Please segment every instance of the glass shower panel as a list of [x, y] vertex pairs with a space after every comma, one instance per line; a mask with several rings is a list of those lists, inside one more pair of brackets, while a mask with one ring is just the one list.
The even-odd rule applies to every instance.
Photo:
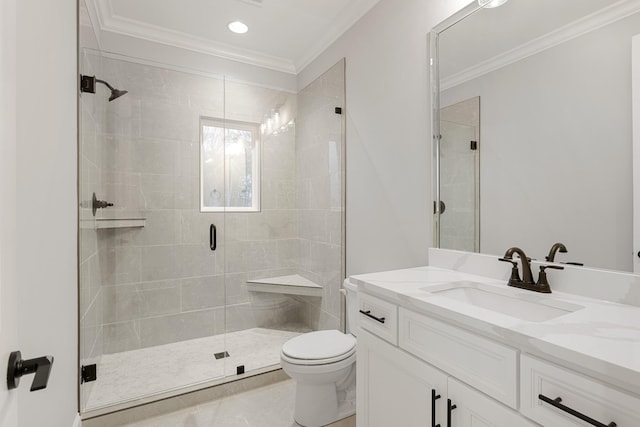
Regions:
[[[81, 411], [96, 414], [179, 393], [187, 387], [211, 385], [221, 381], [225, 371], [225, 304], [224, 245], [218, 245], [213, 252], [211, 225], [217, 226], [217, 240], [224, 238], [224, 212], [202, 212], [200, 208], [200, 117], [224, 117], [224, 78], [180, 71], [103, 53], [91, 47], [81, 47], [80, 74], [96, 77], [128, 93], [110, 102], [107, 86], [98, 84], [95, 93], [80, 93], [80, 146], [80, 296], [81, 362], [88, 379], [81, 386]], [[98, 200], [106, 202], [94, 211], [93, 194]], [[96, 380], [88, 378], [95, 368]]]
[[440, 153], [441, 176], [440, 181], [441, 200], [445, 207], [444, 211], [440, 216], [440, 247], [473, 252], [479, 250], [477, 238], [477, 194], [476, 190], [477, 168], [477, 147], [476, 128], [472, 126], [441, 120], [440, 125], [441, 138]]
[[[100, 124], [104, 122], [105, 114], [104, 104], [93, 97], [83, 97], [79, 99], [79, 152], [78, 157], [79, 177], [78, 196], [81, 203], [79, 209], [79, 323], [79, 348], [81, 363], [88, 366], [98, 362], [102, 354], [102, 335], [100, 293], [101, 286], [99, 277], [96, 273], [99, 269], [98, 246], [97, 232], [91, 206], [92, 194], [100, 176], [98, 155]], [[79, 72], [84, 75], [101, 75], [102, 59], [100, 53], [95, 50], [97, 43], [85, 4], [81, 1], [79, 11], [79, 42], [80, 46], [78, 62]], [[96, 382], [89, 382], [80, 388], [80, 400], [84, 404], [90, 396]]]

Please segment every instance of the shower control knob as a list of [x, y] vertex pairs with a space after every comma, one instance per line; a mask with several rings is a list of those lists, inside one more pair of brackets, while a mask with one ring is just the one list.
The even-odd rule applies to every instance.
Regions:
[[94, 191], [92, 198], [92, 208], [93, 216], [97, 215], [96, 214], [97, 209], [107, 208], [108, 207], [114, 206], [114, 204], [110, 202], [99, 200], [97, 198], [95, 193]]
[[104, 208], [113, 206], [113, 203], [98, 200], [96, 203], [96, 207], [99, 208]]

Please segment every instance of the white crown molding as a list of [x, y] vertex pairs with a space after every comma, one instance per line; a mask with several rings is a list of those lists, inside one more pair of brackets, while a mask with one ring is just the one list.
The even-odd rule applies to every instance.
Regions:
[[142, 65], [174, 71], [186, 74], [194, 75], [207, 78], [220, 79], [224, 79], [225, 82], [231, 82], [241, 84], [251, 85], [255, 87], [259, 87], [293, 94], [297, 94], [296, 90], [285, 88], [279, 86], [261, 83], [253, 81], [241, 79], [226, 75], [214, 73], [209, 71], [204, 71], [181, 66], [173, 64], [163, 63], [136, 57], [133, 57], [117, 53], [105, 52], [100, 52], [101, 56], [105, 58]]
[[102, 49], [102, 32], [100, 29], [100, 23], [98, 13], [96, 7], [95, 0], [86, 0], [83, 2], [86, 7], [87, 12], [89, 16], [90, 22], [91, 27], [96, 39], [99, 48]]
[[115, 14], [110, 1], [87, 0], [88, 3], [94, 3], [101, 32], [110, 32], [184, 49], [237, 61], [286, 73], [295, 74], [296, 70], [292, 61], [246, 49], [237, 48], [230, 45], [195, 36], [177, 31], [122, 17]]
[[440, 83], [440, 90], [445, 90], [476, 78], [511, 64], [585, 34], [632, 15], [640, 10], [640, 0], [622, 0], [599, 11], [586, 16], [549, 33], [530, 41], [464, 70], [442, 79]]
[[[306, 50], [301, 58], [288, 59], [269, 55], [256, 51], [237, 47], [139, 21], [119, 16], [114, 12], [111, 2], [107, 0], [86, 0], [91, 18], [97, 22], [99, 27], [98, 33], [109, 32], [145, 40], [214, 56], [237, 61], [252, 65], [291, 74], [297, 74], [317, 57], [341, 36], [356, 22], [377, 4], [381, 0], [359, 0], [351, 5], [347, 10], [341, 12], [332, 24], [334, 31], [330, 32], [311, 48]], [[240, 0], [251, 3], [257, 6], [253, 0]]]
[[296, 71], [299, 73], [345, 33], [359, 20], [371, 10], [381, 0], [363, 0], [352, 4], [349, 10], [341, 12], [338, 18], [333, 23], [335, 31], [328, 33], [316, 44], [309, 49], [306, 54], [294, 61]]

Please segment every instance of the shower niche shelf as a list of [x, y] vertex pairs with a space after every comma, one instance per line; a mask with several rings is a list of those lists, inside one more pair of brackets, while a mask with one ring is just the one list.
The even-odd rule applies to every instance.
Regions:
[[113, 218], [109, 219], [103, 218], [105, 219], [96, 219], [95, 229], [100, 229], [123, 228], [138, 227], [144, 227], [146, 224], [146, 218]]
[[131, 228], [140, 227], [144, 227], [146, 224], [146, 218], [137, 212], [111, 212], [107, 215], [106, 213], [101, 216], [97, 216], [95, 219], [95, 229]]
[[284, 276], [249, 280], [247, 282], [247, 289], [250, 291], [296, 295], [311, 296], [322, 296], [322, 286], [297, 274]]

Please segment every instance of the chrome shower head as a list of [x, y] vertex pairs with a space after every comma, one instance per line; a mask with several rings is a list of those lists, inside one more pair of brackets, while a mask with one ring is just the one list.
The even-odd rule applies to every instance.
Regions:
[[112, 91], [108, 101], [113, 101], [129, 92], [125, 90], [120, 90], [116, 89], [107, 82], [103, 80], [98, 79], [94, 76], [87, 76], [81, 75], [81, 92], [95, 93], [95, 86], [96, 82], [101, 83], [108, 87]]

